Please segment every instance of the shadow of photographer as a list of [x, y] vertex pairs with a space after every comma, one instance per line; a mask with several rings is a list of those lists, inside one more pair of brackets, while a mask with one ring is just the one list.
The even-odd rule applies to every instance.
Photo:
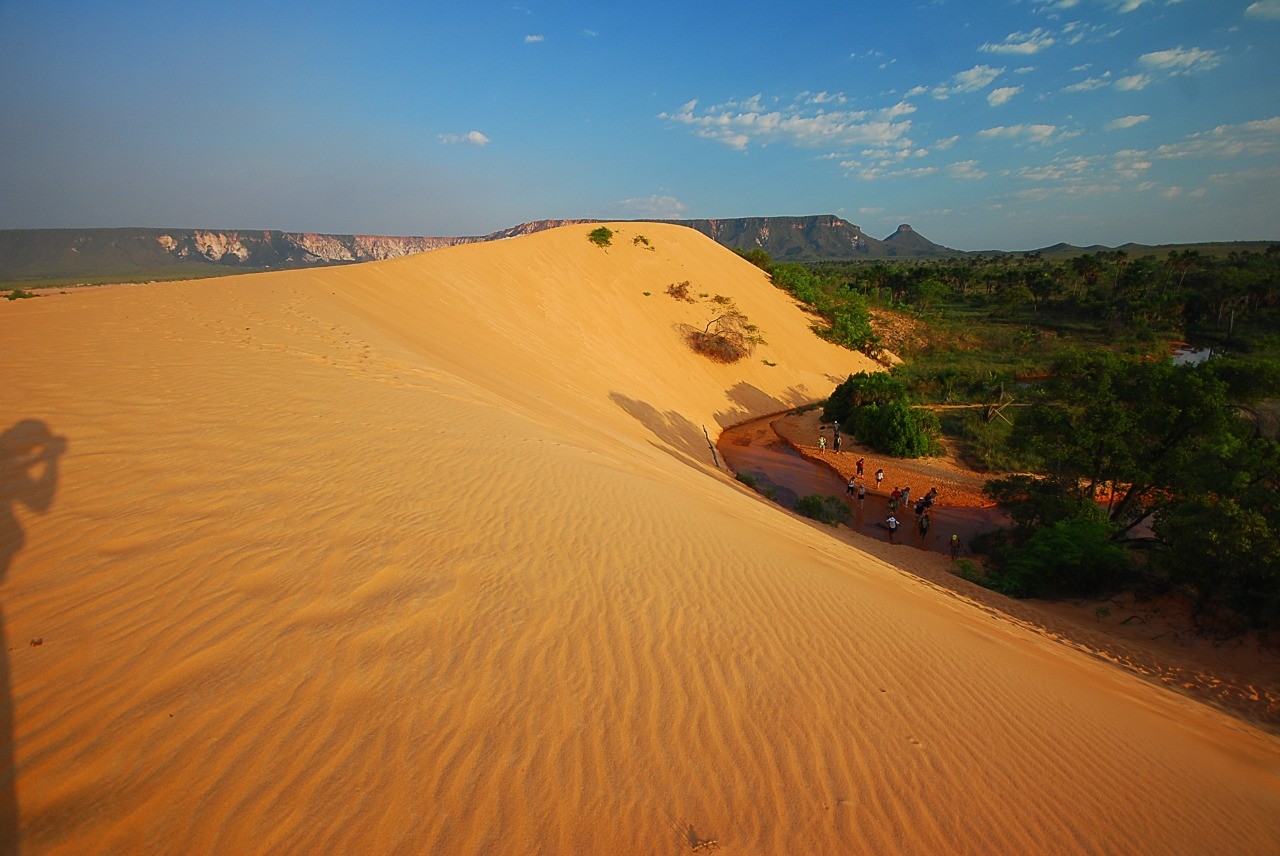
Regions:
[[[57, 486], [59, 459], [66, 449], [66, 439], [53, 434], [43, 421], [29, 419], [18, 422], [0, 434], [0, 585], [5, 581], [12, 560], [26, 542], [17, 512], [19, 506], [34, 514], [46, 513], [52, 506]], [[18, 813], [14, 761], [13, 701], [11, 691], [7, 653], [9, 649], [2, 605], [0, 601], [0, 856], [18, 853]]]

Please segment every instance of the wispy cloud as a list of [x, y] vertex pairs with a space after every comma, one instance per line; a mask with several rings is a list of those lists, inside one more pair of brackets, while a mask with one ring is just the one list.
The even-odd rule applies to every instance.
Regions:
[[1048, 164], [1020, 168], [1013, 173], [1017, 177], [1032, 181], [1043, 182], [1056, 182], [1079, 181], [1093, 170], [1095, 165], [1090, 159], [1081, 157], [1067, 157], [1056, 159]]
[[1071, 93], [1092, 91], [1098, 89], [1111, 85], [1111, 72], [1108, 71], [1097, 77], [1091, 77], [1084, 80], [1067, 86], [1063, 88], [1063, 92]]
[[943, 100], [953, 95], [976, 92], [990, 85], [1005, 69], [979, 64], [969, 69], [957, 73], [944, 83], [934, 87], [930, 91], [935, 99]]
[[987, 177], [988, 173], [978, 167], [978, 161], [974, 160], [966, 160], [948, 165], [946, 173], [949, 177], [966, 180], [979, 180]]
[[849, 177], [864, 180], [881, 180], [889, 178], [916, 178], [931, 175], [937, 172], [937, 168], [932, 166], [923, 167], [885, 168], [872, 165], [865, 165], [857, 161], [849, 161], [840, 163]]
[[1145, 74], [1136, 74], [1119, 78], [1115, 81], [1114, 86], [1117, 90], [1124, 91], [1136, 91], [1144, 89], [1151, 84], [1155, 80], [1152, 76]]
[[1056, 41], [1049, 32], [1041, 27], [1029, 32], [1017, 32], [1007, 35], [1004, 41], [999, 43], [985, 43], [978, 49], [983, 52], [1002, 54], [1029, 55], [1037, 53], [1053, 45]]
[[1254, 2], [1244, 10], [1244, 17], [1249, 18], [1267, 20], [1280, 20], [1280, 0], [1260, 0], [1260, 2]]
[[624, 199], [609, 206], [609, 214], [615, 216], [640, 219], [679, 219], [686, 213], [687, 205], [671, 195], [653, 194], [648, 196]]
[[1180, 46], [1173, 49], [1148, 53], [1139, 57], [1139, 64], [1149, 69], [1167, 72], [1173, 74], [1186, 74], [1213, 69], [1221, 63], [1221, 55], [1216, 51], [1197, 48], [1184, 48]]
[[988, 94], [987, 99], [990, 106], [999, 106], [1006, 103], [1024, 89], [1021, 85], [1014, 87], [1001, 87], [993, 90]]
[[998, 126], [978, 131], [978, 136], [987, 139], [1025, 139], [1034, 143], [1042, 143], [1053, 137], [1058, 130], [1057, 125], [1045, 124], [1020, 124], [1008, 126]]
[[1095, 42], [1116, 37], [1122, 30], [1110, 24], [1092, 24], [1076, 20], [1063, 25], [1060, 35], [1065, 41], [1067, 45], [1074, 46], [1087, 40]]
[[1269, 119], [1253, 121], [1234, 125], [1220, 125], [1209, 131], [1189, 135], [1180, 142], [1159, 146], [1154, 153], [1155, 157], [1165, 159], [1196, 157], [1225, 159], [1252, 156], [1273, 155], [1280, 151], [1280, 116]]
[[1106, 131], [1131, 128], [1150, 119], [1150, 115], [1131, 115], [1115, 119], [1107, 123], [1104, 127]]
[[918, 85], [907, 91], [904, 97], [909, 98], [928, 93], [938, 100], [945, 100], [953, 95], [976, 92], [989, 85], [1005, 71], [1004, 67], [996, 68], [981, 64], [953, 75], [945, 81], [934, 86]]
[[545, 42], [545, 36], [540, 34], [529, 34], [524, 37], [524, 44], [530, 44]]
[[661, 113], [658, 117], [689, 127], [699, 137], [716, 141], [735, 149], [744, 150], [753, 141], [762, 144], [785, 142], [799, 147], [834, 146], [857, 144], [883, 146], [913, 146], [907, 137], [912, 121], [897, 119], [914, 111], [913, 105], [903, 101], [882, 110], [827, 111], [801, 99], [781, 108], [769, 109], [764, 105], [762, 96], [756, 95], [749, 99], [713, 106], [699, 112], [697, 100], [691, 100], [672, 113]]
[[464, 134], [448, 133], [442, 133], [437, 135], [440, 140], [446, 144], [467, 144], [479, 147], [483, 147], [491, 141], [487, 136], [479, 131], [473, 130]]

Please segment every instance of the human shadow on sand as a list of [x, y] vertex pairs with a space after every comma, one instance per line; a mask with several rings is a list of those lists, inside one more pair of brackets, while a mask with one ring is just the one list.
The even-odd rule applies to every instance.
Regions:
[[658, 440], [653, 445], [682, 461], [697, 466], [712, 465], [719, 469], [722, 465], [715, 446], [722, 429], [765, 414], [777, 412], [808, 403], [810, 399], [803, 387], [794, 387], [777, 396], [771, 395], [748, 383], [740, 382], [724, 392], [729, 406], [715, 414], [715, 426], [699, 426], [683, 415], [674, 411], [663, 412], [651, 404], [637, 400], [617, 391], [611, 392], [609, 396], [612, 401], [647, 428]]
[[[29, 419], [18, 422], [0, 434], [0, 586], [4, 582], [13, 558], [23, 547], [25, 538], [16, 510], [20, 505], [31, 513], [45, 513], [52, 507], [57, 485], [59, 459], [66, 449], [66, 439], [52, 434], [45, 422]], [[18, 810], [14, 761], [14, 720], [8, 658], [9, 649], [2, 606], [0, 606], [0, 856], [18, 853]]]
[[738, 383], [726, 390], [725, 395], [730, 404], [730, 408], [717, 412], [715, 419], [722, 430], [762, 416], [781, 412], [812, 403], [815, 397], [803, 385], [791, 387], [777, 395], [772, 395], [745, 381]]
[[674, 411], [662, 412], [652, 405], [631, 398], [619, 392], [610, 392], [610, 399], [649, 430], [659, 442], [651, 444], [672, 455], [682, 462], [698, 466], [709, 465], [719, 466], [718, 457], [714, 449], [714, 437], [710, 436], [706, 428], [697, 426], [689, 419]]

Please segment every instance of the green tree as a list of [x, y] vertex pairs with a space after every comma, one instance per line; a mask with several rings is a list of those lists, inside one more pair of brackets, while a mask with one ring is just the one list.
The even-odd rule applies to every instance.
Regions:
[[1110, 527], [1105, 520], [1086, 516], [1063, 520], [1037, 531], [1022, 545], [1008, 549], [999, 554], [987, 579], [993, 588], [1015, 597], [1084, 596], [1117, 585], [1131, 564], [1126, 552], [1110, 540]]
[[843, 300], [841, 305], [832, 311], [830, 328], [823, 334], [825, 338], [839, 345], [871, 355], [878, 349], [880, 340], [873, 330], [870, 313], [863, 298], [859, 295], [849, 295]]
[[859, 372], [850, 376], [836, 388], [828, 399], [824, 408], [823, 420], [849, 422], [857, 409], [869, 405], [877, 405], [906, 399], [906, 388], [903, 382], [888, 372]]
[[938, 421], [930, 411], [910, 407], [903, 399], [879, 405], [869, 405], [860, 409], [854, 414], [850, 428], [857, 438], [877, 450], [895, 457], [916, 458], [931, 454], [939, 430]]
[[1158, 554], [1158, 559], [1173, 581], [1189, 586], [1196, 595], [1199, 608], [1218, 602], [1241, 615], [1254, 625], [1280, 625], [1280, 546], [1277, 529], [1261, 512], [1243, 507], [1234, 500], [1213, 495], [1192, 498], [1172, 506], [1157, 518], [1154, 528], [1165, 549]]

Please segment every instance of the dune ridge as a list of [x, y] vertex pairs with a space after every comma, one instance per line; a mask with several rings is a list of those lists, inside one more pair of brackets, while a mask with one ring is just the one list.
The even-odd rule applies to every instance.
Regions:
[[[724, 853], [1270, 853], [1280, 849], [1280, 745], [1274, 737], [1160, 689], [900, 574], [889, 564], [762, 502], [715, 468], [706, 439], [728, 424], [820, 397], [866, 362], [811, 335], [808, 319], [755, 268], [691, 230], [669, 225], [622, 223], [607, 251], [586, 242], [587, 225], [359, 266], [92, 291], [0, 305], [8, 365], [0, 401], [7, 423], [35, 418], [66, 439], [55, 500], [44, 513], [14, 504], [22, 541], [3, 582], [21, 852], [684, 853], [710, 840]], [[680, 342], [677, 324], [706, 322], [712, 303], [684, 304], [662, 293], [669, 283], [688, 279], [696, 293], [725, 294], [760, 328], [768, 344], [732, 367], [705, 361]]]

